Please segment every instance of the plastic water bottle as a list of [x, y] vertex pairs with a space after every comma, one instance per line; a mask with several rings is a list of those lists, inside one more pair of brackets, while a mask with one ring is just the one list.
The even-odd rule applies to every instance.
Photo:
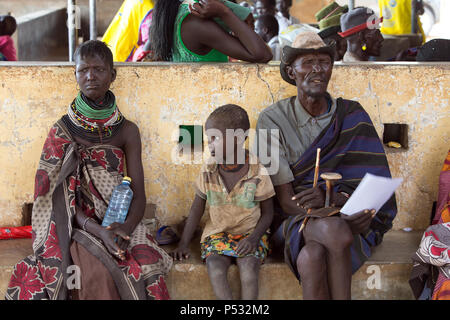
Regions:
[[106, 227], [115, 222], [124, 223], [133, 197], [133, 192], [130, 187], [131, 179], [130, 177], [125, 176], [122, 181], [122, 183], [115, 187], [112, 194], [106, 213], [102, 222], [102, 226]]

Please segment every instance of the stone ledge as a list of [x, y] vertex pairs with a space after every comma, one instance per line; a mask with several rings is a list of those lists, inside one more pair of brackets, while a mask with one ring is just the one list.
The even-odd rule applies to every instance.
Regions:
[[[408, 232], [400, 231], [390, 231], [385, 236], [382, 244], [373, 249], [373, 254], [365, 264], [353, 275], [352, 286], [352, 299], [361, 300], [383, 300], [387, 299], [402, 300], [414, 298], [408, 282], [412, 266], [411, 256], [418, 248], [423, 232], [419, 231]], [[216, 299], [209, 280], [206, 267], [200, 258], [199, 239], [195, 239], [190, 246], [191, 256], [188, 260], [180, 261], [175, 261], [167, 282], [172, 299], [203, 300]], [[297, 280], [280, 255], [272, 254], [261, 267], [259, 282], [259, 300], [287, 300], [302, 299], [302, 290]], [[234, 298], [240, 298], [240, 285], [238, 268], [235, 264], [229, 268], [228, 277]], [[372, 283], [369, 278], [375, 270], [380, 272], [381, 282], [379, 288], [370, 289], [367, 282]], [[163, 246], [169, 253], [174, 246]]]
[[[399, 299], [414, 299], [408, 281], [412, 267], [411, 256], [416, 251], [423, 233], [419, 231], [410, 232], [396, 231], [390, 231], [385, 236], [383, 243], [375, 249], [373, 255], [353, 277], [352, 286], [352, 298], [360, 300]], [[167, 283], [172, 299], [202, 300], [215, 299], [205, 265], [201, 260], [198, 239], [194, 239], [191, 243], [191, 256], [188, 260], [176, 261], [167, 279]], [[268, 257], [260, 272], [260, 290], [259, 299], [276, 300], [302, 299], [302, 292], [297, 280], [281, 258], [274, 255]], [[32, 252], [30, 239], [22, 239], [18, 240], [0, 240], [0, 299], [3, 299], [14, 265]], [[239, 299], [240, 285], [238, 269], [235, 264], [230, 267], [228, 276], [234, 297]], [[372, 268], [380, 272], [381, 284], [379, 288], [370, 289], [367, 284], [370, 277], [373, 273]], [[166, 251], [170, 252], [175, 245], [163, 246]]]

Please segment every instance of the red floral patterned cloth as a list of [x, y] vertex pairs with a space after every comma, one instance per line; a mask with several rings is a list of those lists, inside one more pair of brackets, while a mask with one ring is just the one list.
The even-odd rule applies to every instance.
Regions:
[[[436, 212], [431, 226], [427, 228], [422, 238], [419, 248], [413, 257], [413, 269], [411, 275], [410, 284], [414, 293], [417, 298], [423, 298], [423, 288], [429, 289], [432, 294], [429, 295], [432, 300], [450, 300], [450, 150], [449, 150], [439, 177], [439, 193]], [[433, 278], [433, 270], [438, 270], [437, 279]]]
[[33, 254], [16, 264], [6, 294], [6, 299], [30, 300], [35, 299], [70, 299], [70, 289], [67, 285], [70, 267], [72, 263], [70, 248], [72, 241], [77, 241], [101, 262], [109, 271], [114, 281], [121, 299], [170, 299], [164, 278], [172, 266], [172, 260], [168, 254], [158, 246], [144, 225], [140, 223], [132, 234], [125, 261], [120, 261], [113, 257], [103, 245], [101, 240], [74, 226], [75, 204], [81, 207], [84, 213], [101, 223], [113, 189], [123, 178], [124, 154], [122, 150], [114, 146], [102, 145], [91, 147], [83, 147], [74, 142], [62, 121], [58, 121], [51, 129], [44, 145], [35, 179], [35, 187], [32, 220]]

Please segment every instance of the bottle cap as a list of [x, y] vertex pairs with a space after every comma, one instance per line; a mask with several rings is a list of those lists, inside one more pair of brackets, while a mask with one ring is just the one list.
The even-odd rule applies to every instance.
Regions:
[[132, 179], [130, 177], [126, 176], [124, 177], [122, 182], [126, 181], [130, 183], [131, 183]]

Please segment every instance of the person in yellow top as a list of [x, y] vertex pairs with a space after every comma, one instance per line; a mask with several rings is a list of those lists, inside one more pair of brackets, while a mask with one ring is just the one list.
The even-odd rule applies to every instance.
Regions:
[[113, 58], [115, 62], [133, 61], [133, 57], [139, 47], [144, 46], [147, 39], [143, 38], [148, 37], [148, 29], [150, 24], [148, 20], [151, 19], [151, 16], [154, 5], [154, 0], [125, 0], [106, 31], [102, 39], [102, 41], [106, 43], [113, 53]]
[[[411, 20], [412, 10], [412, 0], [378, 0], [380, 10], [380, 14], [383, 18], [382, 26], [380, 30], [382, 34], [393, 35], [397, 35], [412, 34], [412, 28]], [[424, 43], [426, 38], [420, 21], [419, 15], [423, 14], [423, 6], [422, 1], [416, 1], [417, 27], [417, 33], [422, 34], [422, 43]]]

